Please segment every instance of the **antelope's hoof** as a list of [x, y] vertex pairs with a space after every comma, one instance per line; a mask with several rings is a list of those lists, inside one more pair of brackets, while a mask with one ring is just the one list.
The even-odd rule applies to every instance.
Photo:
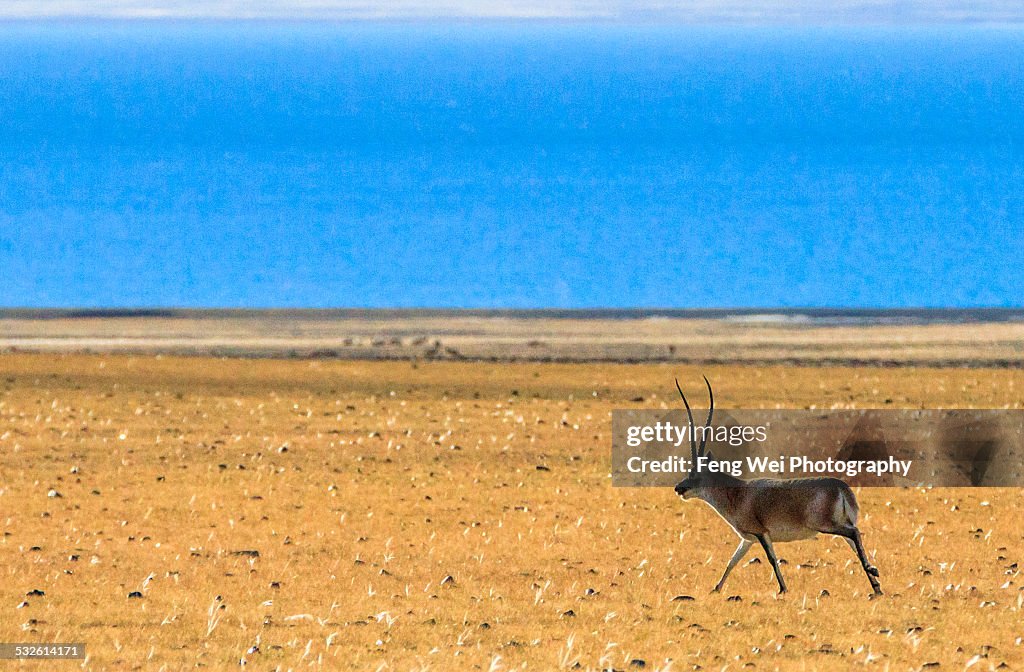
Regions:
[[874, 590], [873, 594], [871, 595], [869, 599], [874, 599], [883, 596], [883, 591], [879, 588], [877, 586]]

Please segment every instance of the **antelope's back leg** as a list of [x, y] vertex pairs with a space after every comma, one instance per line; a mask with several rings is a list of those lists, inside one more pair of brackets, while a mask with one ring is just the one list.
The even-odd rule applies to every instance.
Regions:
[[869, 580], [875, 595], [881, 595], [882, 593], [879, 582], [877, 578], [879, 574], [878, 569], [869, 562], [861, 540], [861, 536], [857, 527], [853, 526], [842, 526], [837, 528], [828, 530], [821, 531], [843, 537], [855, 552]]

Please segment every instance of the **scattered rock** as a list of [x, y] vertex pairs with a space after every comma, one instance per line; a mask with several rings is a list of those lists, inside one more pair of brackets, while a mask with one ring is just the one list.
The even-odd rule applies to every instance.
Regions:
[[693, 601], [696, 599], [692, 596], [688, 595], [678, 595], [671, 599], [674, 602], [689, 601]]
[[144, 597], [143, 596], [142, 592], [138, 591], [133, 591], [129, 593], [128, 593], [127, 597], [130, 599], [141, 599]]

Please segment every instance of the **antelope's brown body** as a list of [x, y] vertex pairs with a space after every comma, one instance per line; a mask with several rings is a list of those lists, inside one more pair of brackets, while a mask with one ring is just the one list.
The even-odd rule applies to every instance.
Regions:
[[812, 538], [818, 533], [832, 529], [839, 525], [856, 525], [859, 509], [853, 492], [845, 482], [832, 478], [809, 478], [789, 480], [760, 479], [704, 488], [700, 497], [717, 511], [729, 511], [731, 516], [725, 519], [741, 535], [768, 534], [772, 540], [781, 542]]

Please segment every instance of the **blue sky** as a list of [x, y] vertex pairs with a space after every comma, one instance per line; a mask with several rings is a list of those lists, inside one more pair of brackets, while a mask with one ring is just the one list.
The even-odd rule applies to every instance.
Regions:
[[656, 0], [295, 0], [284, 2], [266, 0], [5, 0], [0, 6], [0, 18], [54, 18], [73, 17], [118, 18], [378, 19], [481, 18], [561, 19], [630, 21], [643, 20], [693, 22], [794, 23], [1017, 23], [1024, 21], [1024, 4], [1005, 0], [829, 0], [696, 0], [680, 2]]

